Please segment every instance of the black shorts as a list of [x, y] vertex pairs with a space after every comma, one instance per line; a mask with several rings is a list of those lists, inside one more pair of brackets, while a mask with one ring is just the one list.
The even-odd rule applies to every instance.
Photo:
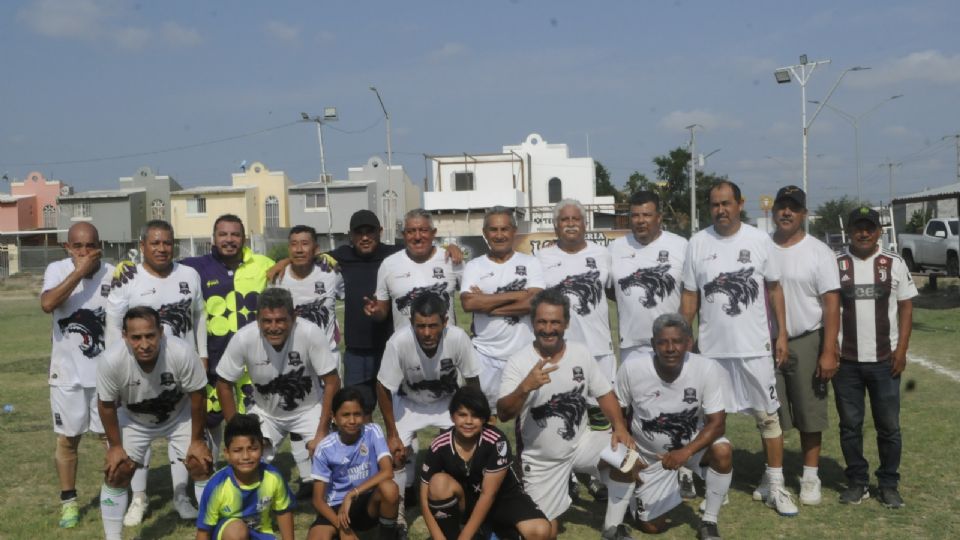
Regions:
[[[518, 490], [507, 493], [499, 493], [484, 521], [484, 525], [492, 529], [499, 538], [506, 540], [520, 539], [516, 524], [523, 521], [534, 519], [546, 519], [546, 517], [533, 501], [528, 494]], [[472, 512], [477, 501], [477, 497], [467, 495], [466, 506], [463, 520], [466, 521]]]
[[[374, 491], [372, 490], [360, 495], [351, 505], [349, 516], [352, 530], [359, 531], [365, 531], [373, 528], [379, 524], [379, 519], [368, 515], [367, 508]], [[328, 519], [319, 513], [310, 527], [321, 525], [331, 526], [335, 528], [339, 528], [337, 524], [330, 523]], [[340, 505], [331, 507], [335, 513], [339, 513]]]

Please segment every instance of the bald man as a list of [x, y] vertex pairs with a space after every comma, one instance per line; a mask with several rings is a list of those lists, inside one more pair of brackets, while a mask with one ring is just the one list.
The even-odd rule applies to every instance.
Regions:
[[60, 486], [61, 511], [59, 525], [62, 529], [75, 527], [79, 520], [76, 485], [79, 442], [83, 433], [89, 431], [100, 434], [104, 432], [97, 410], [96, 385], [97, 377], [96, 368], [104, 350], [106, 300], [110, 290], [113, 267], [102, 261], [98, 230], [89, 222], [78, 222], [70, 227], [64, 247], [70, 257], [51, 263], [45, 270], [40, 304], [44, 312], [52, 314], [52, 350], [48, 380], [54, 429], [57, 436], [55, 460]]

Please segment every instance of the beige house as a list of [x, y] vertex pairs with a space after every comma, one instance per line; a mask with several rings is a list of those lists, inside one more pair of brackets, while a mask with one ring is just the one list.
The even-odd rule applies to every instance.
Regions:
[[200, 186], [177, 191], [171, 193], [171, 220], [177, 239], [188, 239], [193, 238], [208, 239], [212, 237], [213, 225], [217, 217], [224, 214], [235, 214], [243, 221], [248, 235], [253, 231], [261, 230], [260, 209], [257, 204], [257, 190], [252, 186]]
[[258, 206], [258, 213], [257, 226], [247, 225], [248, 235], [262, 235], [265, 228], [273, 229], [290, 227], [289, 217], [288, 188], [292, 186], [292, 182], [283, 171], [271, 171], [260, 162], [254, 162], [242, 172], [232, 174], [232, 183], [234, 187], [246, 186], [254, 188], [255, 201]]

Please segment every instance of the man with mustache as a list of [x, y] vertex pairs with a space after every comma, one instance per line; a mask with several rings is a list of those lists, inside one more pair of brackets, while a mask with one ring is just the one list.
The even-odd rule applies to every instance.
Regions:
[[[834, 266], [836, 256], [828, 246], [803, 230], [807, 214], [805, 193], [800, 188], [790, 185], [779, 190], [774, 201], [773, 215], [776, 228], [772, 237], [776, 246], [772, 253], [782, 271], [781, 282], [785, 299], [789, 354], [787, 359], [777, 370], [777, 395], [781, 398], [780, 417], [781, 426], [788, 429], [794, 427], [799, 431], [803, 465], [799, 498], [801, 504], [814, 505], [821, 503], [821, 483], [818, 472], [822, 432], [827, 428], [827, 383], [836, 373], [838, 362], [837, 342], [840, 322], [839, 276]], [[764, 497], [765, 486], [758, 489]]]
[[[709, 197], [713, 226], [693, 234], [685, 258], [680, 312], [689, 323], [699, 314], [699, 353], [716, 360], [729, 376], [732, 388], [725, 395], [727, 412], [749, 414], [755, 418], [767, 459], [764, 477], [754, 495], [755, 500], [764, 500], [782, 516], [792, 516], [798, 513], [797, 506], [784, 486], [783, 465], [783, 437], [777, 412], [781, 405], [776, 390], [775, 366], [783, 364], [789, 355], [783, 291], [780, 285], [781, 271], [773, 255], [774, 245], [769, 236], [741, 221], [743, 202], [739, 186], [723, 179], [710, 188]], [[768, 302], [775, 319], [774, 325], [768, 317]], [[776, 337], [772, 337], [772, 328], [776, 328]], [[768, 485], [766, 493], [761, 490]]]
[[114, 267], [102, 261], [98, 231], [91, 223], [80, 221], [70, 227], [64, 248], [70, 256], [50, 264], [45, 270], [40, 302], [43, 312], [53, 314], [51, 360], [48, 378], [54, 427], [57, 437], [55, 460], [60, 487], [61, 508], [59, 526], [63, 528], [73, 528], [80, 522], [76, 486], [78, 449], [83, 433], [89, 430], [102, 435], [103, 431], [96, 405], [96, 369], [105, 347], [104, 334], [106, 298], [109, 294]]

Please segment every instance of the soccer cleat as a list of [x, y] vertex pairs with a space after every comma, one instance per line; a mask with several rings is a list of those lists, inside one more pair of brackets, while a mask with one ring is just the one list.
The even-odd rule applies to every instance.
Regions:
[[820, 479], [815, 477], [815, 478], [808, 480], [801, 479], [801, 486], [799, 498], [801, 504], [806, 505], [818, 505], [822, 502], [821, 489], [821, 483]]
[[79, 507], [76, 499], [72, 499], [61, 504], [61, 514], [59, 524], [59, 528], [73, 528], [77, 526], [79, 522]]
[[406, 525], [402, 525], [398, 523], [397, 528], [396, 536], [397, 540], [408, 540], [408, 530]]
[[878, 492], [878, 501], [885, 507], [891, 509], [898, 509], [906, 505], [905, 504], [896, 487], [879, 487]]
[[867, 486], [851, 485], [840, 494], [839, 501], [842, 504], [850, 504], [857, 505], [870, 498], [869, 490]]
[[141, 524], [148, 507], [148, 502], [145, 495], [141, 496], [135, 494], [132, 498], [123, 519], [123, 525], [127, 527], [135, 527]]
[[701, 522], [698, 528], [698, 540], [721, 540], [721, 538], [717, 523], [706, 521], [701, 521]]
[[603, 531], [601, 536], [601, 540], [633, 540], [633, 537], [629, 533], [626, 526], [621, 524], [614, 527], [610, 527]]
[[[701, 502], [699, 506], [699, 510], [701, 514], [702, 513], [705, 512], [706, 506], [706, 499], [704, 498]], [[729, 504], [729, 495], [725, 494], [722, 504], [722, 506], [725, 506]]]
[[694, 499], [697, 495], [692, 472], [685, 467], [680, 467], [678, 477], [681, 497], [686, 500]]
[[768, 478], [765, 472], [761, 478], [761, 482], [753, 492], [752, 495], [753, 500], [758, 501], [764, 501], [768, 498], [770, 491], [770, 486]]
[[782, 486], [771, 486], [769, 495], [766, 500], [767, 506], [775, 509], [779, 515], [787, 517], [797, 516], [798, 510], [791, 494]]
[[608, 492], [607, 487], [600, 482], [598, 478], [591, 477], [587, 487], [590, 494], [596, 502], [605, 502], [608, 498]]
[[186, 494], [176, 494], [173, 503], [175, 508], [181, 519], [188, 520], [195, 520], [198, 516], [198, 511], [192, 504]]
[[568, 494], [573, 502], [577, 502], [580, 500], [579, 489], [579, 483], [576, 478], [574, 474], [571, 474], [568, 483]]

